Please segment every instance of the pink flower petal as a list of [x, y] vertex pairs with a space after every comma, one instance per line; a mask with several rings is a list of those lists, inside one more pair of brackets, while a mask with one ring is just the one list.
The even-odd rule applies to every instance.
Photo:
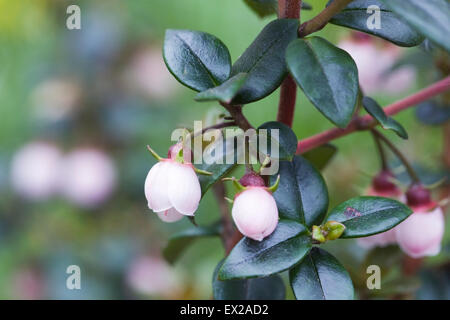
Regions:
[[157, 214], [162, 221], [169, 223], [175, 222], [180, 220], [185, 216], [181, 214], [173, 208], [172, 208], [162, 212], [157, 212]]
[[179, 213], [192, 216], [197, 209], [201, 198], [201, 190], [198, 178], [194, 170], [191, 165], [177, 163], [171, 161], [168, 179], [169, 200], [171, 204]]
[[415, 212], [398, 226], [396, 228], [396, 236], [400, 247], [405, 253], [414, 258], [416, 258], [438, 254], [440, 250], [440, 245], [444, 232], [444, 219], [442, 209], [439, 207], [430, 212]]
[[171, 163], [167, 161], [161, 161], [152, 167], [147, 176], [145, 183], [145, 194], [148, 202], [149, 208], [156, 212], [161, 212], [170, 209], [172, 206], [169, 200], [168, 193], [168, 175], [171, 167]]

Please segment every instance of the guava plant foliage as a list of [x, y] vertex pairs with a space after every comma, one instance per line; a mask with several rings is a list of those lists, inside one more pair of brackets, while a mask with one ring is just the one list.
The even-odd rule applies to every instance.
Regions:
[[[368, 33], [404, 47], [418, 46], [426, 38], [445, 51], [450, 51], [450, 8], [446, 0], [331, 0], [320, 14], [305, 23], [300, 23], [300, 10], [311, 9], [310, 5], [299, 0], [244, 0], [261, 17], [277, 13], [279, 18], [268, 23], [236, 61], [232, 62], [227, 47], [220, 39], [206, 32], [187, 30], [167, 30], [164, 43], [164, 60], [169, 70], [180, 83], [197, 92], [195, 101], [216, 101], [224, 107], [227, 113], [222, 124], [215, 127], [237, 126], [244, 130], [253, 128], [242, 113], [244, 106], [265, 98], [281, 86], [281, 95], [277, 121], [269, 121], [256, 129], [279, 130], [279, 171], [264, 180], [267, 187], [276, 184], [278, 188], [272, 193], [278, 210], [279, 220], [274, 231], [260, 241], [247, 237], [241, 239], [225, 213], [221, 221], [209, 226], [195, 226], [172, 237], [163, 254], [173, 264], [182, 252], [197, 237], [222, 236], [227, 256], [217, 265], [212, 282], [215, 299], [284, 299], [286, 290], [279, 274], [288, 270], [291, 287], [297, 299], [354, 299], [354, 290], [349, 274], [335, 256], [319, 247], [322, 243], [339, 239], [365, 237], [387, 231], [406, 219], [412, 212], [406, 205], [389, 198], [363, 196], [350, 199], [330, 210], [328, 190], [320, 171], [338, 150], [327, 141], [357, 130], [368, 130], [377, 125], [394, 132], [401, 138], [408, 139], [407, 131], [370, 97], [365, 97], [359, 86], [357, 67], [351, 56], [328, 40], [313, 34], [330, 23]], [[306, 139], [303, 145], [290, 128], [295, 102], [295, 85], [299, 88], [324, 117], [338, 128], [326, 133], [324, 139]], [[211, 188], [225, 196], [222, 181], [238, 164], [198, 165], [199, 169], [210, 173], [200, 177], [202, 196]], [[366, 22], [368, 18], [367, 8], [374, 5], [381, 9], [381, 29], [370, 29]], [[405, 108], [425, 100], [449, 88], [448, 78], [437, 89], [420, 95]], [[369, 115], [361, 118], [358, 113], [365, 109]], [[247, 164], [247, 171], [253, 171], [253, 167]]]

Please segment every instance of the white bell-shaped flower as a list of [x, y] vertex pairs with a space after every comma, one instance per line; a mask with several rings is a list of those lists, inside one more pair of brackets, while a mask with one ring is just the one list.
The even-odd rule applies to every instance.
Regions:
[[198, 207], [201, 197], [201, 190], [199, 180], [191, 163], [182, 163], [175, 160], [172, 156], [170, 159], [162, 159], [152, 167], [147, 176], [145, 183], [145, 193], [148, 203], [149, 208], [158, 214], [161, 219], [166, 222], [174, 222], [179, 220], [184, 216], [193, 216]]
[[436, 207], [430, 211], [418, 210], [412, 207], [414, 213], [412, 214], [395, 229], [397, 241], [401, 249], [410, 257], [417, 258], [436, 255], [440, 252], [442, 239], [444, 233], [445, 225], [443, 212], [441, 207]]
[[232, 210], [232, 217], [239, 231], [245, 236], [255, 240], [260, 241], [271, 234], [275, 229], [278, 223], [278, 209], [274, 198], [270, 192], [265, 187], [253, 186], [248, 188], [236, 195]]

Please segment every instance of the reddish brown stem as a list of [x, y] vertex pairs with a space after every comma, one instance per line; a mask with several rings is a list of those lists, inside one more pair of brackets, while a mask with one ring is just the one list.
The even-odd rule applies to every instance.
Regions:
[[348, 4], [354, 0], [335, 0], [321, 12], [316, 16], [312, 19], [302, 24], [299, 29], [299, 37], [303, 38], [310, 34], [320, 30], [327, 24], [332, 17], [338, 13], [348, 5]]
[[300, 17], [300, 13], [302, 0], [279, 0], [278, 3], [278, 14], [279, 18], [286, 18], [299, 19]]
[[221, 181], [213, 186], [213, 190], [219, 205], [219, 209], [221, 214], [222, 226], [222, 230], [221, 237], [227, 256], [235, 244], [234, 239], [234, 234], [236, 231], [233, 224], [230, 213], [229, 209], [228, 204], [224, 197], [226, 196], [226, 190], [225, 186]]
[[[296, 102], [297, 86], [293, 78], [289, 74], [284, 80], [281, 86], [279, 105], [277, 117], [277, 121], [282, 122], [292, 128], [295, 106]], [[278, 14], [279, 18], [283, 18], [300, 19], [301, 6], [302, 0], [278, 0]]]
[[277, 121], [281, 122], [285, 124], [290, 127], [292, 127], [294, 115], [296, 100], [297, 90], [297, 86], [291, 75], [288, 75], [281, 86], [279, 105], [277, 117]]
[[[358, 130], [368, 130], [374, 127], [378, 124], [369, 114], [362, 117], [358, 117], [351, 121], [349, 125], [344, 129], [334, 128], [302, 140], [298, 142], [297, 154], [303, 153], [327, 143], [332, 140], [345, 136]], [[447, 77], [422, 90], [417, 93], [407, 97], [386, 107], [384, 110], [387, 115], [394, 115], [404, 110], [414, 106], [421, 102], [425, 101], [450, 89], [450, 77]]]

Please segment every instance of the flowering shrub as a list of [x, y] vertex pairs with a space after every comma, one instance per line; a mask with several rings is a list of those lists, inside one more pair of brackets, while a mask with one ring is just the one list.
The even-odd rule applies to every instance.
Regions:
[[[439, 204], [431, 200], [430, 193], [406, 158], [376, 126], [395, 132], [399, 138], [408, 139], [408, 134], [404, 127], [389, 116], [415, 105], [449, 89], [450, 81], [448, 77], [410, 97], [384, 109], [374, 100], [364, 94], [383, 88], [383, 73], [394, 64], [392, 57], [397, 54], [392, 44], [387, 57], [378, 57], [375, 48], [366, 62], [380, 69], [358, 70], [363, 64], [353, 60], [348, 43], [340, 48], [314, 33], [331, 23], [376, 36], [402, 47], [418, 46], [425, 41], [431, 43], [436, 53], [449, 51], [448, 29], [449, 7], [445, 0], [334, 0], [319, 14], [309, 21], [300, 23], [300, 10], [309, 8], [307, 4], [298, 0], [261, 1], [247, 0], [248, 4], [262, 17], [277, 11], [279, 19], [270, 22], [232, 65], [229, 51], [223, 42], [209, 33], [187, 30], [167, 30], [163, 52], [166, 66], [180, 83], [197, 92], [196, 101], [216, 101], [224, 107], [224, 117], [207, 129], [219, 130], [214, 142], [205, 138], [207, 130], [188, 132], [170, 152], [168, 159], [163, 159], [150, 149], [159, 162], [149, 171], [145, 184], [145, 193], [149, 206], [163, 221], [174, 222], [187, 215], [195, 225], [195, 212], [203, 195], [212, 187], [221, 204], [222, 220], [210, 226], [200, 226], [175, 236], [163, 253], [170, 262], [174, 262], [180, 251], [179, 241], [202, 236], [221, 235], [227, 256], [218, 265], [213, 276], [214, 297], [218, 299], [253, 297], [268, 299], [283, 298], [285, 290], [277, 274], [287, 270], [292, 289], [297, 299], [354, 299], [354, 286], [349, 274], [333, 254], [319, 246], [323, 243], [340, 239], [359, 238], [367, 246], [383, 246], [397, 242], [406, 254], [416, 258], [439, 253], [444, 228], [443, 214]], [[358, 130], [366, 130], [372, 132], [382, 163], [382, 171], [375, 178], [367, 196], [352, 198], [329, 210], [329, 197], [326, 184], [320, 172], [336, 151], [329, 152], [329, 141]], [[222, 139], [220, 130], [233, 126], [242, 129], [244, 137], [243, 163], [237, 160], [208, 164], [191, 162], [191, 137], [201, 136], [201, 152]], [[296, 101], [297, 85], [325, 119], [338, 127], [299, 141], [291, 129]], [[281, 91], [277, 119], [254, 128], [242, 113], [244, 106], [266, 97], [281, 86]], [[403, 188], [391, 170], [385, 156], [387, 148], [394, 153], [410, 176], [409, 185]], [[378, 6], [380, 17], [380, 28], [374, 27], [369, 23], [369, 6]], [[278, 152], [274, 154], [270, 148], [250, 148], [252, 137], [260, 143], [265, 137]], [[227, 198], [223, 181], [231, 181], [236, 189], [234, 200]], [[238, 180], [230, 173], [240, 165], [245, 165], [246, 174]], [[403, 86], [403, 77], [391, 75], [390, 82]], [[277, 170], [267, 175], [264, 170], [277, 163]], [[229, 218], [227, 201], [232, 203], [231, 213], [234, 225]], [[220, 150], [219, 158], [230, 152]], [[263, 292], [256, 292], [258, 287], [264, 287]], [[364, 109], [369, 115], [359, 115]], [[370, 79], [370, 70], [376, 73]]]

